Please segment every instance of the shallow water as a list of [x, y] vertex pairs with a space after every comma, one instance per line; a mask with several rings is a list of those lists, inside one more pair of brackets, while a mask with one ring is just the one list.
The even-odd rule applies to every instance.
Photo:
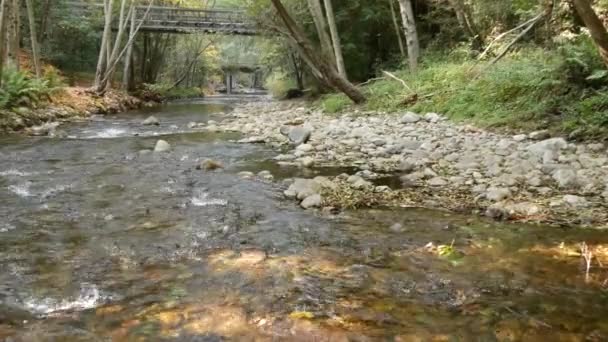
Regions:
[[[575, 246], [585, 240], [593, 249], [607, 245], [608, 235], [599, 231], [502, 224], [442, 212], [417, 209], [363, 210], [331, 216], [307, 212], [281, 196], [281, 179], [289, 177], [339, 174], [347, 169], [320, 169], [308, 171], [279, 166], [269, 160], [277, 153], [262, 145], [236, 144], [239, 134], [207, 133], [186, 128], [189, 121], [221, 120], [230, 109], [226, 104], [178, 103], [148, 111], [95, 118], [92, 122], [65, 125], [68, 139], [34, 138], [16, 136], [0, 137], [0, 340], [15, 341], [210, 341], [233, 340], [346, 341], [388, 340], [401, 341], [572, 341], [608, 339], [608, 294], [604, 286], [608, 273], [596, 262], [587, 280]], [[278, 178], [275, 182], [239, 179], [237, 172], [269, 170]], [[209, 158], [223, 162], [227, 169], [217, 172], [195, 170], [198, 161]], [[153, 147], [159, 136], [173, 144], [173, 152], [161, 154], [139, 152]], [[161, 127], [141, 126], [139, 122], [152, 113], [162, 121]]]

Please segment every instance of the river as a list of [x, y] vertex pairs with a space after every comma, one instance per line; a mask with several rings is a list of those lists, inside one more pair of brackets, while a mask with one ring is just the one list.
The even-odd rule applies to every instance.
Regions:
[[[608, 245], [608, 236], [603, 231], [506, 224], [446, 212], [421, 209], [383, 209], [348, 211], [336, 215], [303, 210], [282, 195], [287, 177], [338, 174], [347, 170], [282, 168], [269, 159], [277, 153], [264, 145], [235, 143], [241, 137], [236, 133], [213, 133], [187, 128], [189, 122], [219, 121], [229, 114], [231, 102], [190, 101], [64, 125], [68, 138], [5, 136], [0, 138], [0, 340], [11, 341], [259, 341], [431, 341], [604, 341], [608, 339], [608, 274], [595, 266], [588, 280], [576, 246], [583, 241], [594, 246]], [[196, 164], [207, 158], [222, 162], [226, 169], [210, 172], [195, 169]], [[276, 180], [243, 179], [238, 172], [270, 170]], [[155, 153], [150, 151], [160, 137], [173, 145], [170, 153]], [[141, 121], [152, 114], [161, 120], [161, 126], [142, 126]]]

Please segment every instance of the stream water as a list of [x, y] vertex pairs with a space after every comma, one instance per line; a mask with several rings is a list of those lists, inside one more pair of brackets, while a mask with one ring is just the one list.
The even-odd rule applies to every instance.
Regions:
[[[267, 341], [430, 341], [608, 341], [608, 292], [604, 287], [608, 274], [595, 266], [587, 281], [576, 247], [581, 241], [597, 247], [608, 243], [608, 233], [590, 230], [503, 224], [443, 212], [418, 209], [351, 210], [334, 216], [302, 210], [293, 202], [282, 197], [281, 180], [288, 177], [341, 173], [340, 169], [317, 169], [304, 173], [296, 168], [282, 168], [269, 160], [277, 153], [264, 145], [237, 144], [238, 134], [197, 132], [186, 127], [192, 121], [222, 120], [230, 108], [224, 103], [187, 102], [62, 126], [69, 138], [0, 136], [0, 341]], [[238, 171], [271, 171], [277, 179], [273, 182], [239, 178]], [[198, 161], [208, 158], [220, 161], [227, 167], [217, 173], [195, 170]], [[170, 153], [148, 153], [160, 136], [174, 147]], [[141, 121], [151, 113], [161, 120], [162, 126], [141, 126]]]

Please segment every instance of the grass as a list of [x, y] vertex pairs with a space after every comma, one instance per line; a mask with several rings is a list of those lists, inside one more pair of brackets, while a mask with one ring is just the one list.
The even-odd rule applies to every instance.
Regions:
[[[395, 71], [396, 76], [404, 80], [417, 95], [417, 99], [398, 81], [386, 79], [375, 82], [362, 88], [369, 100], [362, 109], [374, 111], [397, 112], [408, 110], [421, 113], [434, 112], [443, 114], [455, 121], [467, 121], [482, 127], [503, 128], [525, 131], [540, 129], [549, 129], [561, 134], [575, 133], [584, 138], [608, 138], [608, 77], [593, 45], [586, 40], [575, 42], [550, 51], [534, 48], [524, 49], [505, 58], [490, 68], [486, 62], [478, 63], [464, 59], [455, 60], [448, 57], [426, 59], [418, 73], [414, 75], [407, 71]], [[351, 108], [351, 102], [342, 94], [330, 94], [322, 98], [320, 104], [328, 114], [342, 112]]]

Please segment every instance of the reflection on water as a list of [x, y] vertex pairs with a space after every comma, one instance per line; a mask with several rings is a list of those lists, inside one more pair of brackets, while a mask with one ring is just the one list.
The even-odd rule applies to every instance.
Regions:
[[[140, 125], [149, 112], [122, 114], [64, 127], [71, 139], [0, 137], [0, 338], [31, 341], [142, 341], [149, 340], [194, 341], [248, 340], [343, 341], [389, 340], [398, 341], [602, 341], [608, 339], [608, 294], [607, 290], [608, 237], [604, 232], [517, 225], [505, 225], [442, 212], [414, 209], [392, 210], [365, 210], [330, 216], [300, 210], [295, 203], [283, 199], [278, 184], [256, 179], [241, 179], [238, 172], [270, 170], [277, 179], [355, 172], [347, 169], [320, 169], [305, 171], [269, 162], [275, 153], [264, 146], [236, 144], [238, 134], [212, 133], [188, 128], [188, 122], [221, 121], [225, 106], [183, 103], [152, 110], [161, 121], [159, 128]], [[584, 240], [590, 245], [597, 259], [586, 282], [577, 245]], [[205, 159], [221, 161], [227, 169], [214, 172], [197, 171], [196, 166]], [[174, 147], [170, 153], [141, 153], [153, 147], [159, 134]]]

